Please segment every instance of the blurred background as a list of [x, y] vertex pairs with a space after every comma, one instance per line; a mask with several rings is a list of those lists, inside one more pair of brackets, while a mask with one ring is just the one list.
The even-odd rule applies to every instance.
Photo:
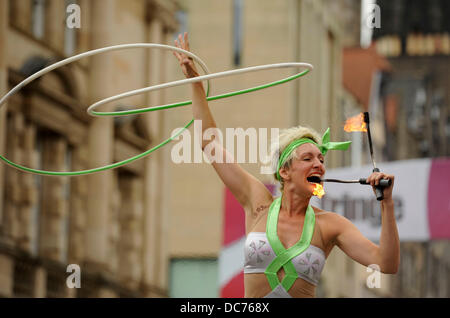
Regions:
[[[400, 269], [396, 275], [382, 275], [379, 288], [370, 288], [367, 283], [370, 272], [335, 248], [330, 255], [317, 291], [317, 297], [450, 297], [450, 79], [450, 2], [446, 0], [281, 0], [94, 0], [0, 0], [0, 92], [2, 96], [26, 77], [59, 60], [90, 50], [123, 43], [155, 43], [172, 45], [178, 33], [189, 32], [191, 51], [204, 60], [211, 73], [256, 65], [285, 62], [306, 62], [314, 65], [314, 70], [299, 80], [246, 95], [209, 102], [219, 129], [234, 128], [286, 128], [296, 125], [309, 125], [322, 134], [330, 126], [332, 140], [353, 140], [350, 151], [328, 153], [326, 165], [330, 173], [347, 175], [359, 169], [372, 172], [366, 135], [343, 132], [345, 119], [369, 110], [375, 158], [384, 172], [397, 171], [396, 185], [401, 254]], [[243, 211], [207, 163], [174, 163], [171, 158], [173, 143], [136, 162], [117, 169], [85, 176], [67, 177], [35, 176], [0, 163], [0, 297], [243, 297]], [[44, 170], [71, 171], [87, 169], [122, 160], [157, 145], [192, 118], [191, 106], [119, 118], [95, 118], [87, 115], [85, 109], [96, 101], [125, 91], [184, 78], [177, 62], [170, 51], [134, 49], [107, 53], [86, 58], [56, 70], [29, 84], [0, 108], [0, 154], [17, 163]], [[114, 110], [157, 105], [190, 99], [190, 87], [178, 87], [120, 100], [105, 107]], [[297, 69], [246, 74], [212, 81], [212, 95], [238, 90], [286, 77]], [[278, 189], [271, 175], [260, 173], [261, 162], [242, 165], [276, 194]], [[352, 220], [370, 206], [379, 220], [379, 204], [366, 188], [368, 204], [341, 212]], [[68, 264], [78, 264], [81, 271], [81, 288], [68, 288]], [[381, 227], [375, 221], [367, 232], [362, 221], [360, 231], [376, 242]], [[345, 196], [353, 196], [359, 186], [353, 186]], [[332, 210], [331, 200], [320, 203]]]

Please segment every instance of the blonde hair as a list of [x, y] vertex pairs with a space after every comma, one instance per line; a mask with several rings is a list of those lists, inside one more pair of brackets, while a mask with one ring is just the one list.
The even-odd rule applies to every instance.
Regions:
[[[304, 138], [308, 138], [319, 144], [321, 143], [321, 138], [317, 131], [307, 126], [295, 126], [281, 131], [278, 138], [278, 142], [276, 139], [272, 144], [271, 150], [272, 162], [272, 166], [274, 173], [273, 175], [276, 181], [279, 181], [281, 185], [281, 192], [284, 187], [284, 183], [283, 179], [279, 180], [276, 179], [277, 168], [279, 159], [281, 154], [288, 145], [295, 140]], [[298, 159], [296, 150], [292, 152], [288, 157], [285, 163], [282, 167], [286, 168], [290, 167], [293, 159]]]

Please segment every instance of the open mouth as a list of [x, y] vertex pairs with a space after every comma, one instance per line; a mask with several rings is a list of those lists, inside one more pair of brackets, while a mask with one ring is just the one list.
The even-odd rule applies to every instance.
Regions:
[[322, 180], [321, 179], [319, 176], [309, 176], [311, 177], [307, 177], [307, 180], [312, 183], [321, 183]]

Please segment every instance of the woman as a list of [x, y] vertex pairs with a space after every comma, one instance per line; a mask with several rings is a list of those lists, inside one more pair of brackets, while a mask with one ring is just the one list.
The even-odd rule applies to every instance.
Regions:
[[[280, 198], [274, 198], [262, 183], [243, 169], [236, 163], [228, 163], [225, 158], [230, 155], [219, 143], [215, 143], [215, 152], [220, 151], [223, 161], [212, 162], [213, 167], [226, 186], [233, 194], [245, 211], [246, 240], [244, 273], [245, 297], [315, 297], [315, 289], [326, 259], [334, 246], [338, 247], [354, 260], [365, 266], [375, 264], [379, 266], [381, 272], [393, 274], [397, 272], [399, 264], [399, 241], [392, 197], [394, 176], [382, 173], [374, 173], [369, 176], [368, 180], [373, 187], [383, 178], [392, 180], [391, 186], [384, 189], [384, 199], [381, 203], [382, 213], [382, 227], [379, 246], [375, 244], [363, 236], [357, 228], [343, 216], [308, 205], [314, 185], [309, 178], [314, 176], [320, 178], [325, 174], [324, 157], [328, 149], [346, 149], [348, 144], [339, 142], [337, 147], [325, 147], [317, 133], [311, 129], [299, 126], [288, 129], [280, 134], [279, 151], [280, 156], [277, 160], [276, 178], [280, 181], [282, 194]], [[217, 128], [209, 109], [202, 82], [192, 84], [193, 115], [196, 120], [202, 120], [202, 129]], [[194, 77], [199, 75], [192, 59], [182, 54], [174, 52], [186, 77]], [[189, 51], [188, 37], [186, 33], [175, 41], [175, 46]], [[209, 141], [203, 141], [203, 150]], [[323, 141], [330, 137], [326, 134]]]

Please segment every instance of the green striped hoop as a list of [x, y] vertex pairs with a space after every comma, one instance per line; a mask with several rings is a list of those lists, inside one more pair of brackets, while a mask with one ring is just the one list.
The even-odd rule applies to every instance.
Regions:
[[[16, 86], [0, 99], [0, 107], [5, 104], [8, 98], [32, 81], [42, 76], [55, 69], [78, 60], [82, 58], [111, 51], [136, 48], [151, 48], [175, 51], [183, 53], [192, 58], [201, 66], [206, 75], [196, 77], [162, 84], [127, 92], [104, 99], [95, 103], [88, 107], [87, 112], [93, 116], [124, 116], [185, 106], [192, 104], [192, 100], [163, 105], [131, 110], [111, 112], [103, 112], [95, 111], [95, 108], [107, 103], [131, 96], [164, 88], [178, 86], [196, 82], [207, 81], [207, 88], [206, 97], [207, 101], [211, 101], [226, 98], [256, 91], [288, 82], [307, 74], [311, 70], [313, 69], [312, 65], [305, 63], [283, 63], [264, 65], [210, 74], [204, 62], [194, 54], [188, 51], [172, 46], [149, 43], [136, 43], [134, 44], [128, 44], [112, 46], [89, 51], [67, 58], [51, 65], [28, 77]], [[210, 88], [210, 79], [250, 72], [258, 71], [277, 68], [293, 68], [307, 68], [296, 74], [280, 80], [250, 88], [214, 96], [209, 96]], [[39, 175], [60, 176], [73, 176], [90, 174], [120, 167], [142, 158], [159, 149], [175, 139], [193, 123], [194, 118], [175, 134], [171, 136], [156, 146], [130, 158], [111, 164], [91, 169], [76, 171], [49, 171], [29, 168], [13, 162], [2, 155], [0, 155], [1, 160], [11, 166], [22, 171]]]

